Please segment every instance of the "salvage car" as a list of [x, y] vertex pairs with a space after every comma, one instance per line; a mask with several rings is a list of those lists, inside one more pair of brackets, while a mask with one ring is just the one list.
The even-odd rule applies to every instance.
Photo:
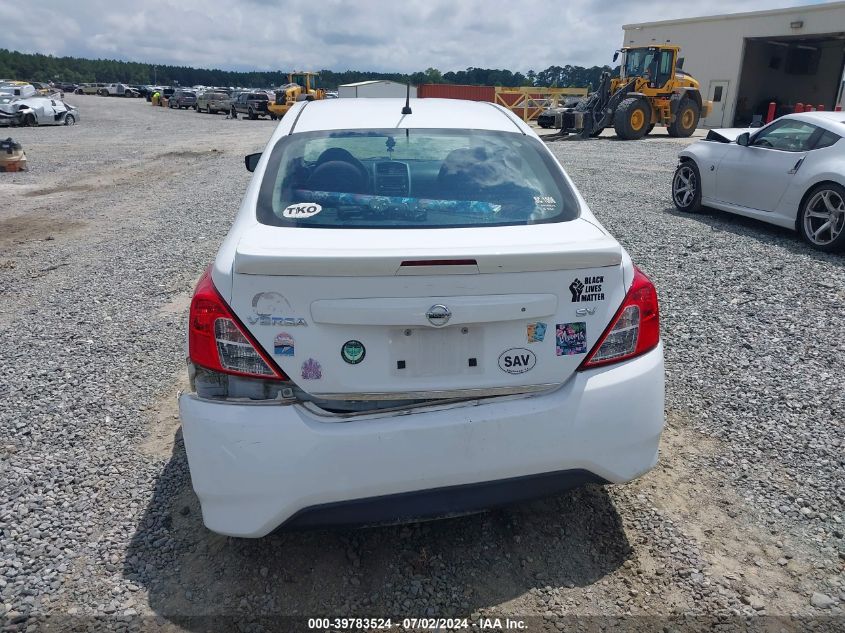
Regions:
[[171, 96], [168, 97], [168, 108], [186, 109], [195, 107], [197, 98], [195, 93], [190, 90], [178, 89], [173, 92]]
[[128, 85], [121, 83], [110, 83], [103, 86], [98, 90], [98, 94], [102, 96], [118, 96], [128, 98], [138, 97], [139, 93], [136, 89]]
[[269, 116], [269, 112], [268, 107], [270, 102], [270, 98], [266, 92], [260, 91], [246, 91], [238, 94], [232, 97], [231, 102], [230, 114], [234, 117], [239, 113], [247, 115], [249, 119], [255, 120], [262, 116]]
[[367, 524], [450, 516], [561, 491], [590, 482], [626, 482], [655, 466], [664, 418], [664, 366], [655, 287], [619, 244], [598, 222], [557, 160], [530, 127], [503, 107], [469, 101], [373, 99], [363, 109], [357, 99], [301, 101], [281, 120], [264, 151], [245, 158], [253, 175], [232, 228], [192, 295], [187, 339], [190, 389], [180, 396], [180, 411], [191, 476], [206, 526], [219, 533], [258, 538], [280, 525]]
[[226, 92], [209, 90], [198, 95], [196, 103], [194, 107], [199, 113], [204, 111], [210, 114], [221, 112], [229, 112], [231, 107], [232, 100]]
[[679, 162], [672, 180], [672, 197], [675, 205], [680, 211], [695, 212], [705, 206], [752, 218], [795, 230], [814, 248], [824, 251], [840, 251], [845, 249], [845, 143], [845, 115], [841, 112], [809, 112], [784, 116], [761, 128], [711, 129], [706, 138], [689, 146], [679, 153]]
[[19, 97], [11, 96], [0, 93], [0, 126], [74, 125], [79, 121], [78, 109], [64, 101], [39, 96], [35, 97]]
[[13, 82], [0, 83], [0, 95], [15, 97], [32, 97], [39, 96], [39, 94], [33, 86], [24, 82]]
[[[80, 87], [76, 92], [76, 94], [81, 94], [90, 95], [101, 94], [101, 91], [106, 88], [107, 84], [101, 83], [83, 83]], [[108, 90], [105, 92], [108, 93]]]

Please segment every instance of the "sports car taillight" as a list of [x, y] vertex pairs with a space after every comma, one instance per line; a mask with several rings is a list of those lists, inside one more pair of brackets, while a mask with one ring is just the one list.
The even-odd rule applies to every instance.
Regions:
[[191, 303], [189, 317], [189, 358], [196, 365], [215, 371], [236, 375], [288, 381], [287, 376], [262, 352], [260, 347], [224, 301], [212, 282], [209, 266], [198, 282]]
[[659, 324], [659, 308], [656, 290], [651, 281], [635, 265], [633, 282], [622, 304], [607, 328], [579, 368], [581, 370], [594, 368], [631, 359], [654, 349], [660, 343]]

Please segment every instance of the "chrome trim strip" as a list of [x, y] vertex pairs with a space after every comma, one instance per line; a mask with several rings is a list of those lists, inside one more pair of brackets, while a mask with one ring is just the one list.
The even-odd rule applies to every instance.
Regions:
[[360, 401], [377, 400], [456, 399], [471, 399], [481, 397], [534, 393], [559, 387], [563, 383], [547, 383], [536, 385], [489, 388], [396, 392], [348, 393], [310, 393], [315, 398], [321, 400]]
[[[195, 393], [184, 394], [195, 400], [217, 404], [259, 406], [286, 406], [297, 405], [304, 408], [312, 414], [323, 418], [346, 419], [365, 417], [377, 418], [398, 414], [407, 414], [427, 411], [438, 408], [459, 405], [470, 406], [486, 403], [485, 397], [503, 397], [532, 396], [544, 391], [549, 391], [561, 387], [563, 383], [550, 383], [541, 385], [490, 389], [462, 390], [464, 397], [447, 397], [433, 398], [428, 402], [420, 402], [381, 409], [365, 411], [339, 412], [328, 411], [312, 401], [296, 400], [261, 400], [204, 398]], [[377, 399], [383, 400], [414, 399], [400, 397], [407, 394], [353, 394], [357, 400], [362, 400], [363, 396], [369, 395], [384, 396]], [[452, 391], [408, 392], [416, 394], [440, 394], [459, 393], [459, 390]]]

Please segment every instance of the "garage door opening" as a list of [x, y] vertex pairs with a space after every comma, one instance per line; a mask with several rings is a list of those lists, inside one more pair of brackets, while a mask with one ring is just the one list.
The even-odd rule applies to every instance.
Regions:
[[734, 119], [734, 126], [748, 126], [758, 114], [764, 121], [770, 101], [777, 103], [777, 116], [791, 112], [797, 102], [832, 111], [839, 97], [845, 66], [845, 32], [808, 37], [782, 37], [746, 38]]

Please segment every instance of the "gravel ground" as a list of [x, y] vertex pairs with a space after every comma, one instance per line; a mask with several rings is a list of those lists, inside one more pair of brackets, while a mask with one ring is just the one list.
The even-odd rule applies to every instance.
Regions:
[[78, 127], [12, 130], [28, 152], [30, 172], [0, 175], [0, 314], [6, 344], [0, 347], [0, 622], [5, 630], [125, 629], [130, 630], [305, 630], [305, 621], [281, 616], [512, 617], [530, 629], [731, 630], [754, 623], [791, 631], [845, 628], [844, 468], [845, 258], [815, 253], [789, 232], [714, 211], [681, 216], [669, 204], [668, 188], [677, 152], [686, 142], [657, 134], [637, 143], [605, 139], [551, 144], [600, 220], [618, 237], [660, 290], [667, 369], [667, 424], [659, 467], [633, 484], [579, 489], [556, 498], [455, 520], [374, 529], [283, 533], [253, 541], [226, 538], [205, 531], [190, 485], [174, 398], [184, 382], [183, 344], [189, 292], [228, 228], [249, 177], [241, 156], [262, 149], [275, 124], [153, 108], [139, 100], [74, 97], [83, 117]]

